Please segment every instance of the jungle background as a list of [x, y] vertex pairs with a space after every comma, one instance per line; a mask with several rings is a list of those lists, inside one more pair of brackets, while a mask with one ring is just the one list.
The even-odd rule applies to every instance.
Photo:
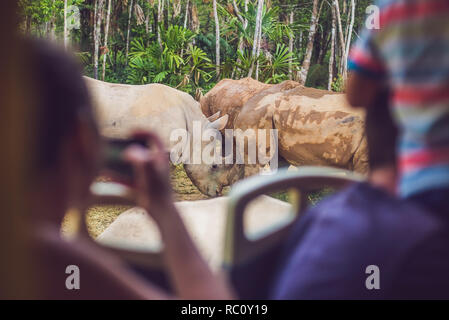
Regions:
[[[245, 77], [252, 77], [260, 81], [274, 84], [290, 79], [311, 87], [343, 92], [347, 67], [345, 63], [351, 44], [357, 39], [365, 21], [366, 9], [373, 0], [157, 0], [19, 0], [20, 28], [24, 34], [51, 39], [58, 42], [77, 55], [84, 67], [84, 74], [90, 77], [114, 83], [140, 84], [162, 83], [186, 92], [198, 99], [223, 78], [239, 79]], [[91, 235], [95, 237], [105, 230], [119, 214], [129, 208], [121, 206], [91, 207], [87, 215], [87, 224]], [[181, 166], [172, 167], [171, 179], [176, 201], [207, 199], [192, 183]], [[323, 194], [317, 193], [311, 200], [313, 204], [327, 194], [326, 189]], [[70, 230], [69, 219], [64, 219], [63, 230]], [[274, 196], [284, 201], [288, 201], [286, 193]]]
[[347, 69], [346, 62], [351, 43], [357, 39], [366, 17], [366, 9], [373, 0], [19, 0], [21, 27], [24, 33], [53, 39], [61, 42], [78, 56], [84, 65], [85, 75], [109, 82], [135, 84], [162, 83], [189, 93], [197, 98], [208, 91], [223, 78], [237, 79], [248, 76], [267, 83], [278, 83], [290, 78], [311, 87], [342, 92]]

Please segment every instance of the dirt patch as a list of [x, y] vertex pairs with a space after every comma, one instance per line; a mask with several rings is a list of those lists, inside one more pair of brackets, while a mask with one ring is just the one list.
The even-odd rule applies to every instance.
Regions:
[[89, 234], [94, 237], [96, 237], [104, 231], [121, 213], [131, 208], [127, 206], [110, 206], [98, 206], [90, 208], [87, 213], [86, 218], [86, 222]]

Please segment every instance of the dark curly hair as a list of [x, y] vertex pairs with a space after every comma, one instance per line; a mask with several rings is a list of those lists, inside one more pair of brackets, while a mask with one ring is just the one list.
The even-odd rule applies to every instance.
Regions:
[[34, 161], [36, 170], [45, 170], [50, 169], [57, 165], [61, 147], [68, 136], [73, 133], [80, 118], [83, 117], [92, 121], [92, 125], [95, 126], [91, 102], [87, 88], [82, 76], [81, 69], [76, 59], [54, 44], [43, 40], [27, 39], [31, 60], [30, 69], [34, 91], [33, 112], [35, 120], [36, 144], [36, 157]]

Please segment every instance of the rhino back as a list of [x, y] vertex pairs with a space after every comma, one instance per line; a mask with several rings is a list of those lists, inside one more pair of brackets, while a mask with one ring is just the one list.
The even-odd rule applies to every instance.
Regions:
[[[296, 165], [326, 165], [354, 169], [352, 158], [364, 158], [366, 152], [364, 134], [364, 112], [353, 109], [348, 105], [344, 95], [302, 86], [292, 81], [287, 81], [280, 84], [259, 92], [246, 102], [235, 122], [235, 129], [248, 130], [267, 129], [266, 137], [267, 154], [269, 150], [269, 129], [278, 129], [279, 154], [290, 163]], [[257, 136], [252, 136], [252, 139], [257, 141]], [[365, 167], [360, 172], [366, 172]]]
[[187, 115], [190, 120], [204, 120], [198, 103], [188, 94], [161, 84], [135, 85], [112, 84], [88, 78], [86, 80], [93, 100], [101, 131], [104, 136], [122, 138], [128, 136], [131, 131], [137, 129], [141, 129], [152, 130], [158, 133], [168, 148], [170, 145], [169, 137], [172, 131], [176, 129], [187, 129], [186, 121]]
[[236, 118], [247, 101], [256, 94], [266, 89], [271, 87], [271, 85], [262, 83], [251, 78], [244, 78], [239, 80], [225, 79], [221, 81], [201, 99], [201, 111], [208, 117], [221, 110], [221, 115], [228, 114], [229, 118], [226, 129], [230, 129], [234, 128], [234, 123]]
[[305, 96], [288, 95], [280, 98], [274, 111], [273, 118], [275, 126], [279, 134], [279, 145], [280, 155], [294, 165], [324, 165], [342, 167], [352, 169], [352, 159], [364, 136], [364, 119], [362, 113], [351, 110], [346, 103], [344, 95], [324, 95], [318, 98], [313, 98]]

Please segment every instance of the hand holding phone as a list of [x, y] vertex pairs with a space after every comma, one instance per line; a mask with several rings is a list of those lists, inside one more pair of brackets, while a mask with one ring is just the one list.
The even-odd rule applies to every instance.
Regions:
[[134, 170], [132, 166], [129, 162], [124, 159], [124, 151], [132, 145], [138, 145], [145, 148], [148, 148], [148, 141], [144, 138], [135, 137], [127, 139], [107, 138], [105, 147], [104, 152], [104, 167], [107, 172], [122, 183], [132, 184], [134, 179]]
[[138, 206], [144, 208], [157, 222], [161, 220], [163, 216], [173, 211], [173, 203], [172, 190], [170, 180], [170, 164], [168, 154], [163, 143], [157, 135], [151, 132], [137, 132], [134, 137], [144, 138], [150, 146], [146, 148], [134, 144], [126, 149], [124, 153], [124, 158], [131, 164], [134, 171], [134, 176], [132, 185], [136, 192], [137, 202]]

